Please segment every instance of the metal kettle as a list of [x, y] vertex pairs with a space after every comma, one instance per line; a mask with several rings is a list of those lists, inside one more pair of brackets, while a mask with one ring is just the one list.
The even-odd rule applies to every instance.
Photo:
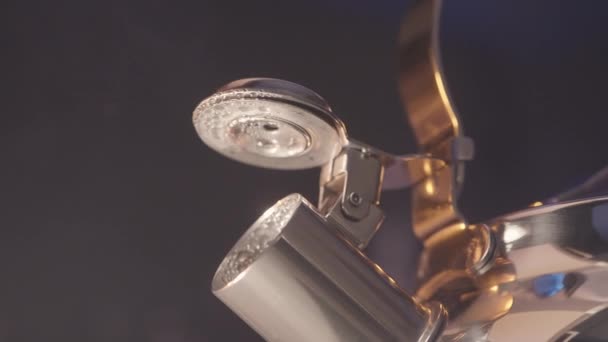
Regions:
[[[198, 104], [192, 119], [199, 136], [207, 145], [228, 157], [254, 166], [287, 170], [320, 167], [319, 198], [316, 206], [299, 194], [289, 195], [272, 206], [246, 231], [220, 265], [212, 283], [212, 292], [268, 341], [560, 341], [608, 341], [608, 197], [590, 197], [608, 178], [607, 169], [572, 191], [538, 203], [532, 207], [485, 222], [471, 223], [457, 211], [457, 197], [463, 185], [466, 162], [474, 157], [474, 142], [465, 135], [443, 75], [439, 45], [440, 0], [421, 0], [407, 15], [400, 36], [400, 92], [420, 149], [415, 155], [396, 156], [350, 138], [344, 126], [321, 96], [295, 83], [274, 79], [253, 78], [232, 82]], [[381, 204], [381, 193], [405, 188], [410, 189], [412, 233], [424, 243], [417, 268], [409, 271], [419, 284], [414, 293], [407, 293], [364, 252], [387, 215]]]

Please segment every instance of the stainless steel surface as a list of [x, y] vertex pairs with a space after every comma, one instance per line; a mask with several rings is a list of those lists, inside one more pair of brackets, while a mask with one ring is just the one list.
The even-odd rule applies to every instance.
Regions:
[[[252, 132], [253, 139], [235, 139], [232, 145], [253, 143], [253, 148], [239, 149], [238, 159], [251, 164], [279, 168], [322, 166], [318, 210], [298, 195], [289, 196], [273, 207], [254, 224], [225, 259], [213, 281], [213, 292], [266, 339], [272, 341], [539, 341], [556, 342], [597, 340], [608, 336], [608, 235], [608, 197], [545, 205], [539, 202], [533, 208], [485, 222], [470, 225], [457, 208], [457, 200], [464, 181], [464, 162], [473, 158], [474, 148], [472, 140], [465, 136], [443, 72], [439, 42], [442, 0], [422, 0], [417, 2], [404, 21], [400, 39], [400, 91], [420, 149], [419, 154], [397, 157], [346, 137], [344, 126], [317, 94], [282, 81], [256, 79], [236, 82], [229, 86], [227, 92], [253, 87], [273, 95], [255, 98], [278, 103], [275, 116], [255, 116], [254, 120], [270, 120], [271, 130], [285, 132], [286, 139], [275, 139], [279, 149], [268, 153], [258, 151], [255, 139], [267, 135]], [[412, 231], [424, 243], [417, 268], [406, 271], [419, 280], [414, 300], [400, 290], [396, 283], [361, 252], [375, 235], [385, 217], [380, 201], [381, 191], [412, 187]], [[556, 197], [556, 201], [592, 193], [607, 177], [603, 171], [580, 187]], [[319, 138], [328, 139], [330, 148], [313, 149]], [[297, 110], [305, 110], [305, 117], [315, 118], [310, 122], [297, 121]], [[203, 102], [197, 116], [202, 117], [207, 105]], [[249, 125], [250, 121], [240, 118], [236, 125]], [[209, 133], [198, 129], [206, 143]], [[315, 160], [304, 160], [309, 152]]]
[[445, 161], [424, 155], [414, 155], [396, 156], [360, 142], [351, 139], [339, 154], [322, 168], [320, 176], [319, 205], [320, 211], [355, 245], [360, 248], [365, 248], [378, 230], [384, 219], [384, 214], [380, 206], [381, 192], [411, 187], [428, 180], [429, 175], [442, 172], [447, 166]]
[[305, 87], [283, 80], [257, 78], [235, 81], [223, 87], [215, 94], [205, 99], [198, 105], [193, 114], [193, 122], [200, 137], [207, 145], [226, 156], [244, 163], [262, 167], [280, 169], [301, 169], [321, 166], [330, 161], [346, 142], [346, 134], [343, 124], [333, 116], [329, 107], [321, 97]]
[[384, 171], [382, 185], [382, 190], [384, 191], [405, 189], [413, 186], [428, 178], [428, 174], [433, 174], [446, 167], [446, 162], [440, 159], [430, 157], [426, 155], [405, 155], [403, 156], [392, 156], [384, 160]]
[[346, 178], [345, 182], [344, 193], [341, 199], [341, 208], [343, 213], [349, 218], [355, 220], [359, 220], [364, 218], [369, 214], [370, 206], [379, 204], [381, 185], [384, 171], [381, 160], [370, 154], [365, 150], [359, 150], [355, 148], [346, 147], [341, 154], [334, 159], [333, 164], [332, 173], [334, 177], [344, 172]]
[[219, 298], [268, 341], [325, 341], [330, 342], [353, 341], [433, 341], [440, 332], [445, 316], [442, 307], [436, 304], [426, 307], [419, 304], [404, 292], [376, 265], [371, 262], [358, 250], [336, 235], [311, 205], [299, 195], [290, 195], [279, 202], [265, 213], [245, 234], [228, 255], [218, 270], [212, 285], [213, 292]]
[[384, 169], [381, 159], [360, 146], [350, 142], [332, 161], [323, 167], [320, 177], [319, 206], [320, 212], [357, 247], [364, 248], [369, 242], [380, 226], [384, 219], [384, 214], [379, 207], [380, 192]]
[[[443, 339], [472, 341], [485, 340], [501, 342], [519, 340], [542, 341], [557, 341], [570, 331], [575, 331], [575, 326], [588, 319], [608, 305], [608, 196], [572, 202], [537, 207], [495, 219], [488, 223], [495, 240], [495, 248], [487, 237], [476, 233], [479, 226], [459, 227], [449, 227], [427, 238], [418, 274], [422, 283], [416, 295], [421, 300], [433, 300], [442, 302], [448, 311], [450, 319]], [[483, 267], [473, 272], [469, 265], [480, 261], [479, 255], [491, 255], [491, 259], [482, 263]], [[608, 322], [608, 318], [603, 318], [603, 326]]]
[[380, 192], [384, 189], [391, 189], [416, 186], [423, 180], [428, 183], [438, 174], [451, 173], [451, 169], [445, 161], [423, 154], [398, 157], [367, 145], [348, 138], [344, 124], [332, 113], [330, 107], [319, 95], [308, 89], [293, 83], [275, 79], [253, 78], [235, 81], [223, 87], [215, 94], [203, 100], [194, 111], [193, 120], [198, 134], [207, 145], [228, 157], [251, 165], [279, 169], [297, 169], [322, 166], [320, 178], [319, 207], [322, 213], [354, 244], [360, 248], [365, 248], [382, 223], [385, 216], [379, 206]]
[[[443, 336], [443, 340], [474, 341], [555, 341], [564, 337], [573, 326], [607, 305], [608, 298], [602, 289], [607, 288], [608, 218], [607, 199], [598, 199], [539, 207], [498, 219], [486, 224], [468, 225], [455, 204], [464, 179], [463, 160], [472, 157], [472, 144], [464, 137], [456, 108], [450, 96], [442, 66], [439, 39], [442, 0], [421, 0], [408, 14], [403, 24], [400, 39], [400, 88], [410, 122], [422, 151], [446, 161], [448, 167], [427, 173], [428, 178], [414, 187], [412, 210], [414, 233], [423, 240], [424, 246], [417, 272], [420, 282], [416, 295], [421, 300], [436, 300], [446, 305], [450, 319]], [[589, 194], [597, 182], [593, 180], [557, 199], [573, 198], [572, 194]], [[540, 293], [542, 284], [549, 288]]]

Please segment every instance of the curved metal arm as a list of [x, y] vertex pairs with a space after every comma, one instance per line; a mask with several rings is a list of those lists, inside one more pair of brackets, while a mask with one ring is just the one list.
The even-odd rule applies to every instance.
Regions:
[[464, 136], [461, 123], [448, 91], [441, 63], [441, 55], [439, 45], [439, 29], [442, 0], [421, 0], [410, 10], [402, 25], [399, 44], [400, 58], [400, 94], [407, 112], [408, 118], [422, 152], [449, 162], [448, 167], [436, 172], [429, 173], [427, 179], [413, 190], [413, 220], [415, 234], [422, 238], [428, 236], [439, 229], [457, 223], [463, 223], [464, 220], [456, 207], [456, 200], [464, 179], [464, 162], [473, 158], [474, 149], [472, 140]]

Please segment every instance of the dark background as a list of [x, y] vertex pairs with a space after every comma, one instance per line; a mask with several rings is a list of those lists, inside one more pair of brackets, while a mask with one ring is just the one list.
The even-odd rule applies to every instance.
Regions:
[[[346, 123], [351, 136], [395, 153], [416, 152], [396, 91], [396, 35], [408, 1], [207, 1], [90, 1], [2, 1], [2, 31], [0, 161], [0, 341], [260, 341], [256, 335], [210, 294], [209, 285], [216, 266], [241, 233], [265, 208], [288, 193], [299, 192], [316, 199], [318, 170], [283, 172], [258, 169], [233, 162], [206, 148], [194, 134], [190, 114], [197, 103], [220, 85], [238, 78], [257, 76], [282, 78], [306, 85], [323, 95]], [[608, 1], [447, 1], [444, 13], [444, 56], [449, 85], [468, 134], [477, 142], [477, 157], [469, 166], [461, 206], [472, 222], [513, 210], [571, 187], [608, 163], [606, 148], [606, 81], [608, 74]]]

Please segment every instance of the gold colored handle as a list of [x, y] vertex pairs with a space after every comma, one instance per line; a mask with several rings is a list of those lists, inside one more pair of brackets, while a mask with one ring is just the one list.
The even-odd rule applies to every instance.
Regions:
[[472, 140], [464, 136], [462, 126], [455, 107], [450, 97], [443, 72], [439, 42], [439, 31], [442, 0], [421, 0], [410, 9], [402, 25], [399, 42], [399, 57], [400, 67], [399, 80], [400, 94], [421, 152], [448, 162], [447, 167], [439, 171], [429, 170], [427, 178], [413, 189], [413, 221], [415, 234], [421, 238], [427, 237], [441, 228], [456, 224], [464, 224], [464, 220], [456, 207], [456, 201], [464, 179], [464, 161], [472, 159], [474, 151]]

